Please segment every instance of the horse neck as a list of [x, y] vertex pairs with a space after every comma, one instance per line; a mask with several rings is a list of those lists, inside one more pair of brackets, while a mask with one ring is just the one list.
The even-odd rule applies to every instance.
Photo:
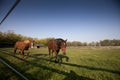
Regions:
[[30, 43], [30, 40], [25, 40], [22, 42], [26, 43]]
[[61, 47], [61, 42], [58, 40], [54, 40], [54, 45], [55, 43], [56, 47], [60, 49], [61, 48], [60, 45]]
[[23, 42], [30, 47], [32, 42], [33, 41], [28, 40], [24, 40]]

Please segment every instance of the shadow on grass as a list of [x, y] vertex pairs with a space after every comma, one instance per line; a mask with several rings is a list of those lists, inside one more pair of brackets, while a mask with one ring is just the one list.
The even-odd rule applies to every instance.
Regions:
[[37, 54], [32, 54], [29, 56], [33, 56], [44, 57], [48, 56], [48, 54], [44, 54], [41, 53]]
[[[49, 55], [47, 54], [32, 54], [28, 57], [36, 58], [37, 59], [41, 59], [47, 61], [54, 62], [56, 61], [52, 61], [56, 58], [55, 57], [49, 58]], [[59, 54], [58, 57], [58, 62], [63, 62], [63, 60], [64, 58], [67, 63], [69, 61], [69, 57], [68, 56]], [[49, 59], [46, 59], [47, 58]]]
[[[120, 71], [113, 70], [101, 68], [99, 68], [88, 66], [81, 65], [70, 63], [66, 63], [61, 61], [65, 58], [67, 62], [69, 59], [70, 58], [64, 55], [58, 55], [58, 59], [59, 58], [61, 62], [58, 64], [61, 64], [75, 67], [81, 68], [85, 68], [91, 70], [103, 71], [117, 74], [120, 74]], [[56, 62], [55, 61], [43, 58], [38, 58], [34, 56], [30, 56], [36, 58], [36, 59], [40, 59], [52, 62]]]
[[62, 63], [63, 61], [63, 59], [65, 59], [67, 63], [69, 61], [69, 57], [68, 56], [59, 54], [58, 57], [58, 62]]
[[90, 79], [90, 78], [77, 75], [74, 71], [70, 70], [69, 76], [68, 74], [63, 80], [92, 80], [94, 79]]
[[69, 63], [60, 63], [62, 64], [72, 66], [80, 68], [85, 68], [90, 70], [103, 71], [112, 73], [119, 74], [120, 74], [120, 71], [112, 70], [101, 68], [97, 68], [89, 66], [80, 65]]
[[[92, 78], [84, 77], [84, 76], [80, 76], [76, 74], [74, 71], [71, 70], [70, 72], [67, 72], [57, 69], [51, 67], [49, 67], [47, 65], [38, 64], [34, 62], [39, 61], [38, 59], [35, 59], [35, 61], [27, 61], [28, 60], [22, 59], [16, 56], [13, 56], [13, 55], [4, 52], [6, 54], [14, 57], [26, 63], [26, 65], [30, 64], [31, 65], [35, 67], [40, 67], [41, 69], [43, 69], [43, 70], [49, 70], [50, 72], [52, 72], [52, 73], [54, 72], [60, 74], [64, 75], [66, 77], [63, 80], [95, 80], [90, 78]], [[27, 76], [29, 76], [29, 78], [30, 80], [36, 79], [34, 77], [33, 78], [31, 74], [27, 74]], [[11, 62], [8, 61], [7, 59], [4, 58], [5, 61], [11, 64], [11, 65], [13, 65], [13, 66], [17, 66], [14, 64], [11, 63]], [[44, 77], [47, 78], [47, 77]], [[45, 60], [45, 59], [44, 59]], [[18, 67], [17, 67], [18, 68]], [[70, 76], [71, 76], [71, 77]], [[69, 78], [70, 77], [70, 78]], [[42, 79], [43, 79], [43, 78]], [[46, 79], [45, 80], [46, 80]]]
[[[69, 57], [62, 55], [58, 55], [58, 57], [61, 62], [58, 64], [61, 64], [75, 67], [81, 68], [85, 68], [90, 70], [103, 71], [117, 74], [120, 74], [120, 71], [113, 70], [101, 68], [99, 68], [88, 66], [81, 65], [70, 63], [66, 63], [61, 60], [64, 58], [65, 58], [67, 62], [69, 59]], [[44, 59], [46, 58], [38, 58], [35, 56], [30, 56], [37, 59], [41, 59], [46, 61], [55, 62], [54, 60]]]
[[[1, 62], [0, 63], [0, 80], [14, 80], [12, 79], [17, 80], [22, 80], [24, 78], [22, 78], [9, 68], [4, 64]], [[1, 56], [0, 59], [2, 59]]]
[[[81, 65], [70, 63], [61, 62], [60, 64], [71, 66], [81, 68], [89, 69], [90, 70], [103, 71], [112, 73], [119, 74], [120, 76], [120, 71], [112, 70], [103, 68], [99, 68], [88, 66]], [[40, 55], [44, 56], [42, 55], [47, 56], [47, 54], [33, 54], [35, 55], [30, 55], [30, 57], [40, 60], [40, 59], [43, 60], [51, 62], [55, 62], [54, 63], [56, 62], [53, 60], [47, 59], [42, 57], [38, 58], [38, 55], [42, 56]], [[66, 61], [68, 59], [69, 61], [69, 57], [65, 56], [63, 56], [59, 55], [61, 59], [66, 58]], [[10, 55], [10, 54], [9, 53], [9, 55]], [[12, 54], [12, 56], [13, 56], [13, 55]], [[21, 58], [21, 60], [22, 60], [22, 59]], [[49, 68], [48, 67], [48, 69], [49, 69]]]
[[[36, 66], [34, 67], [39, 67], [43, 69], [44, 70], [48, 70], [52, 72], [53, 74], [53, 72], [64, 75], [66, 77], [62, 80], [95, 80], [87, 77], [77, 75], [74, 71], [70, 70], [70, 72], [66, 72], [61, 70], [50, 67], [49, 68], [46, 64], [46, 66], [44, 65], [38, 64], [33, 61], [33, 62], [28, 61], [24, 60], [27, 64], [30, 64]], [[71, 77], [70, 78], [70, 76], [71, 76]]]

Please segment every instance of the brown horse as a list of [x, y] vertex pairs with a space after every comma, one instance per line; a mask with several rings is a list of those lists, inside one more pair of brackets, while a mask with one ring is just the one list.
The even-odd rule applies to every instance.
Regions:
[[51, 50], [52, 52], [52, 56], [53, 58], [53, 53], [55, 53], [55, 58], [57, 59], [58, 54], [60, 50], [60, 48], [65, 56], [66, 52], [66, 44], [67, 40], [64, 40], [60, 38], [58, 39], [54, 39], [49, 41], [48, 43], [49, 57], [51, 56]]
[[34, 42], [31, 40], [25, 40], [23, 41], [17, 41], [14, 46], [14, 55], [15, 55], [18, 48], [20, 54], [21, 52], [23, 56], [24, 59], [24, 50], [27, 50], [27, 58], [29, 55], [28, 49], [32, 46], [30, 45]]

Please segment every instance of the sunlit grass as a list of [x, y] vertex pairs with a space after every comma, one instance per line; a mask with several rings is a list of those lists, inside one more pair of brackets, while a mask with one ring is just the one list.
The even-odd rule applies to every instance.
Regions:
[[[30, 49], [30, 55], [27, 59], [21, 60], [9, 55], [6, 55], [6, 53], [14, 55], [13, 54], [13, 48], [2, 48], [0, 49], [1, 51], [0, 56], [22, 73], [31, 80], [52, 80], [90, 80], [119, 80], [120, 78], [120, 50], [118, 49], [108, 49], [90, 48], [77, 48], [73, 47], [71, 48], [67, 48], [67, 52], [66, 56], [69, 57], [68, 63], [66, 60], [66, 57], [62, 58], [64, 62], [60, 63], [55, 63], [54, 60], [55, 59], [51, 60], [49, 59], [48, 50], [47, 48], [38, 48], [40, 49], [34, 48]], [[15, 55], [18, 57], [21, 57], [17, 55]], [[62, 54], [62, 52], [59, 53]]]

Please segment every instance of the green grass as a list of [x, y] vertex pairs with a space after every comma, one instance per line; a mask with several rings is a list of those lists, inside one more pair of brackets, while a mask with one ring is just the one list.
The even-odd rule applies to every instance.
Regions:
[[0, 80], [21, 80], [23, 78], [21, 78], [11, 70], [6, 66], [1, 63], [0, 64]]
[[[61, 56], [62, 56], [63, 63], [56, 63], [55, 64], [54, 59], [50, 60], [48, 55], [48, 51], [47, 48], [43, 48], [37, 49], [36, 48], [30, 49], [30, 56], [26, 59], [22, 60], [19, 58], [14, 57], [7, 54], [12, 54], [13, 56], [13, 48], [0, 48], [0, 57], [15, 68], [24, 75], [31, 80], [120, 80], [120, 49], [110, 48], [111, 49], [106, 48], [102, 49], [102, 48], [81, 48], [70, 47], [72, 48], [67, 48], [67, 52], [66, 56], [58, 55]], [[21, 57], [21, 55], [16, 55], [17, 57]], [[66, 59], [69, 58], [69, 59], [67, 62]], [[2, 71], [2, 69], [0, 66], [0, 70]], [[0, 77], [4, 77], [5, 76], [1, 76], [0, 74]], [[13, 79], [16, 80], [17, 80], [17, 78]], [[62, 54], [61, 51], [60, 54]], [[11, 74], [11, 75], [15, 76], [12, 74]], [[10, 72], [9, 70], [8, 72]]]

